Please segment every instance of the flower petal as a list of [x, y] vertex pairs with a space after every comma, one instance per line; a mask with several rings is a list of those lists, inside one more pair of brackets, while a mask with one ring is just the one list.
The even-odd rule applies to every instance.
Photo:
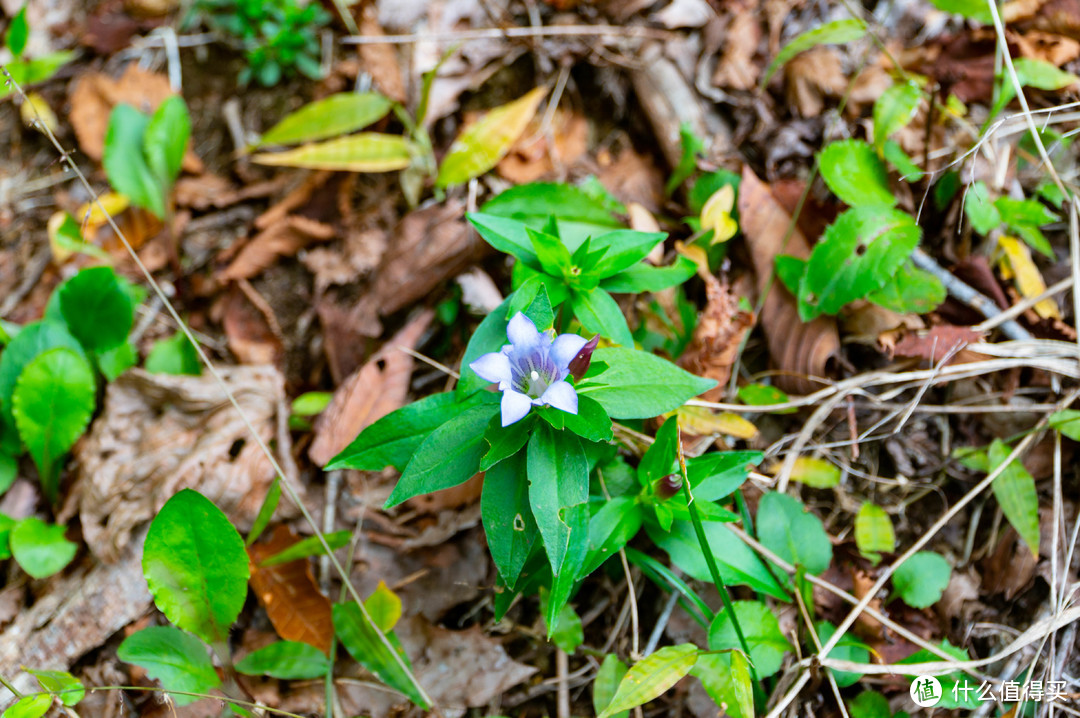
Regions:
[[509, 359], [506, 355], [499, 352], [492, 352], [481, 356], [468, 366], [484, 380], [495, 383], [511, 382], [511, 368]]
[[578, 353], [584, 346], [588, 342], [585, 338], [575, 334], [562, 334], [555, 339], [551, 349], [550, 355], [561, 372], [568, 369], [569, 363]]
[[532, 405], [530, 398], [526, 395], [508, 388], [503, 393], [501, 404], [501, 418], [502, 426], [505, 427], [517, 422], [527, 415]]
[[548, 387], [540, 398], [542, 402], [562, 411], [573, 414], [578, 414], [578, 397], [576, 392], [572, 386], [566, 381], [559, 381], [552, 384]]
[[509, 322], [507, 328], [507, 336], [515, 350], [532, 350], [541, 346], [541, 335], [533, 321], [519, 311]]

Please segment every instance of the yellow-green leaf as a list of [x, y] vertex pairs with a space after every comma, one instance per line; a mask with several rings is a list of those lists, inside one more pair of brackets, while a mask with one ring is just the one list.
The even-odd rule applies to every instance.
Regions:
[[402, 615], [402, 600], [381, 580], [375, 591], [365, 600], [364, 605], [374, 624], [384, 633], [390, 632]]
[[708, 409], [703, 407], [681, 406], [675, 413], [679, 416], [680, 425], [689, 433], [699, 435], [707, 435], [717, 433], [742, 439], [751, 439], [757, 436], [758, 430], [754, 424], [737, 414], [730, 412], [723, 412], [715, 414]]
[[1080, 411], [1072, 410], [1063, 410], [1052, 414], [1049, 418], [1049, 425], [1063, 435], [1076, 441], [1080, 441]]
[[366, 172], [387, 172], [407, 168], [411, 161], [410, 144], [405, 138], [381, 133], [360, 133], [319, 143], [307, 144], [292, 150], [278, 153], [261, 153], [253, 156], [252, 161], [260, 164], [324, 170]]
[[823, 459], [811, 457], [799, 457], [794, 463], [790, 478], [813, 488], [832, 488], [839, 484], [841, 476], [840, 470], [831, 463]]
[[439, 169], [437, 186], [444, 187], [463, 183], [490, 170], [504, 157], [527, 126], [547, 92], [546, 88], [540, 86], [518, 99], [490, 111], [482, 118], [465, 129], [452, 144]]
[[866, 501], [860, 508], [855, 518], [854, 530], [856, 543], [859, 550], [876, 564], [880, 559], [878, 552], [892, 552], [895, 548], [895, 533], [890, 519], [886, 512], [880, 506]]
[[[1030, 298], [1040, 295], [1046, 290], [1046, 284], [1032, 258], [1029, 248], [1016, 238], [1002, 235], [999, 239], [999, 247], [1005, 252], [999, 265], [1005, 279], [1014, 278], [1017, 289], [1023, 297]], [[1054, 298], [1048, 297], [1035, 304], [1034, 309], [1039, 316], [1049, 319], [1062, 317]]]
[[696, 662], [700, 651], [694, 644], [681, 644], [663, 647], [634, 665], [622, 680], [616, 693], [599, 718], [609, 718], [615, 714], [644, 704], [656, 698], [673, 686], [689, 672]]
[[[1039, 530], [1038, 497], [1034, 479], [1018, 460], [1014, 460], [993, 481], [991, 487], [1000, 506], [1007, 519], [1031, 550], [1034, 556], [1038, 556], [1040, 534]], [[995, 469], [1002, 464], [1011, 452], [1010, 447], [999, 439], [995, 439], [989, 450], [990, 466]]]
[[336, 93], [319, 101], [313, 102], [286, 116], [260, 138], [259, 145], [276, 144], [293, 144], [318, 140], [345, 134], [365, 127], [384, 117], [393, 105], [390, 100], [377, 92], [355, 93]]

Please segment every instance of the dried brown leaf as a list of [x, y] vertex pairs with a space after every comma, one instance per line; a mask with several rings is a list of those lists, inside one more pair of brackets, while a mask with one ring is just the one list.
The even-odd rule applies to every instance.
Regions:
[[797, 109], [801, 117], [817, 117], [825, 108], [825, 98], [835, 98], [842, 95], [846, 87], [847, 81], [844, 75], [839, 54], [834, 48], [827, 46], [817, 46], [797, 55], [785, 65], [786, 93], [788, 104]]
[[337, 389], [331, 403], [315, 422], [314, 431], [315, 437], [308, 454], [318, 466], [324, 465], [345, 448], [360, 431], [381, 417], [401, 407], [407, 398], [414, 362], [413, 358], [399, 347], [413, 350], [433, 318], [433, 312], [426, 310], [419, 314], [401, 330], [376, 354]]
[[[556, 112], [547, 132], [543, 131], [541, 118], [531, 121], [509, 152], [497, 165], [497, 171], [505, 178], [517, 184], [532, 182], [552, 173], [557, 169], [571, 165], [583, 156], [587, 149], [588, 123], [583, 115], [561, 111]], [[548, 137], [554, 137], [554, 147], [549, 144]]]
[[[358, 52], [363, 68], [371, 77], [375, 88], [391, 99], [404, 104], [407, 99], [402, 72], [395, 46], [391, 44], [364, 44], [358, 46]], [[361, 11], [359, 27], [361, 35], [371, 37], [385, 34], [377, 19], [376, 7], [372, 4], [366, 4]]]
[[729, 287], [710, 274], [706, 274], [706, 306], [700, 317], [689, 345], [677, 362], [681, 367], [694, 374], [716, 380], [717, 386], [704, 393], [701, 398], [707, 401], [719, 401], [723, 396], [743, 339], [754, 324], [753, 314], [739, 309], [738, 298]]
[[278, 364], [284, 356], [284, 344], [281, 330], [271, 307], [250, 285], [246, 280], [239, 280], [224, 295], [215, 309], [219, 312], [230, 350], [243, 364]]
[[759, 315], [772, 359], [783, 373], [777, 380], [777, 386], [790, 393], [807, 394], [822, 386], [810, 378], [828, 376], [829, 360], [839, 352], [840, 344], [835, 319], [822, 316], [807, 324], [799, 319], [796, 300], [778, 280], [772, 280], [776, 255], [784, 253], [805, 259], [809, 254], [809, 244], [798, 228], [793, 229], [789, 241], [784, 242], [792, 219], [773, 196], [766, 185], [748, 168], [744, 168], [738, 201], [741, 228], [745, 236], [756, 274], [759, 293], [769, 290]]
[[271, 622], [280, 637], [285, 640], [307, 643], [329, 654], [334, 632], [331, 611], [331, 602], [317, 587], [308, 558], [267, 567], [258, 567], [259, 562], [282, 551], [300, 540], [299, 536], [286, 525], [277, 525], [267, 541], [257, 543], [249, 548], [251, 563], [250, 583], [257, 598], [264, 607]]
[[279, 222], [261, 232], [243, 247], [225, 270], [221, 272], [220, 278], [225, 281], [252, 278], [274, 264], [279, 257], [291, 257], [314, 241], [328, 241], [336, 235], [334, 227], [303, 216], [289, 215]]
[[965, 326], [945, 325], [937, 325], [924, 332], [908, 332], [897, 342], [893, 350], [895, 356], [919, 358], [935, 364], [941, 362], [945, 357], [958, 351], [969, 344], [980, 341], [983, 337], [982, 333]]
[[756, 13], [739, 10], [731, 14], [722, 53], [718, 61], [712, 77], [712, 85], [728, 90], [750, 91], [755, 88], [759, 80], [761, 65], [754, 60], [762, 35], [760, 18]]

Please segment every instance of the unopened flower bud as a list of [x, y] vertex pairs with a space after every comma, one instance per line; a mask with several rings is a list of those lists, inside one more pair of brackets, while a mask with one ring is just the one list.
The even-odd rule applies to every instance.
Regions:
[[569, 363], [568, 368], [571, 375], [576, 381], [580, 381], [587, 371], [591, 362], [592, 355], [598, 344], [599, 338], [598, 334], [586, 343], [573, 359]]
[[682, 489], [683, 485], [683, 477], [678, 473], [673, 473], [663, 477], [656, 481], [655, 486], [655, 492], [658, 497], [663, 500], [670, 499]]

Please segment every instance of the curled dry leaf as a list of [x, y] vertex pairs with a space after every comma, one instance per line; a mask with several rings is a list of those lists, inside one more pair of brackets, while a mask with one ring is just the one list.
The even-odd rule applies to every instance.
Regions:
[[[132, 105], [142, 112], [151, 113], [165, 100], [174, 94], [165, 75], [147, 72], [132, 62], [118, 81], [102, 73], [86, 73], [81, 76], [71, 93], [71, 112], [69, 117], [83, 152], [96, 161], [101, 161], [103, 154], [105, 136], [112, 108], [117, 104], [126, 103]], [[184, 157], [182, 166], [185, 171], [196, 174], [203, 172], [203, 164], [190, 147]]]
[[[124, 552], [136, 527], [152, 518], [170, 496], [184, 488], [196, 489], [221, 508], [242, 531], [251, 525], [274, 476], [273, 469], [212, 376], [151, 375], [138, 368], [129, 370], [107, 385], [103, 411], [74, 451], [79, 494], [79, 512], [84, 536], [92, 553], [104, 561], [115, 561]], [[263, 440], [268, 443], [276, 434], [276, 412], [285, 399], [283, 376], [272, 366], [221, 368], [223, 379]], [[292, 507], [283, 503], [279, 510], [288, 519]], [[278, 452], [289, 452], [291, 447], [278, 445]]]
[[751, 91], [755, 89], [759, 81], [761, 65], [753, 61], [762, 36], [760, 17], [756, 12], [736, 11], [731, 14], [722, 51], [712, 77], [712, 85], [727, 90]]
[[822, 387], [809, 377], [825, 377], [829, 372], [829, 361], [839, 350], [840, 344], [835, 319], [823, 315], [808, 324], [799, 319], [796, 300], [778, 280], [773, 280], [773, 271], [776, 255], [784, 253], [805, 259], [809, 254], [809, 244], [798, 228], [793, 229], [785, 247], [784, 240], [792, 219], [772, 195], [768, 187], [748, 168], [744, 168], [738, 201], [741, 229], [746, 238], [757, 278], [758, 292], [769, 290], [761, 309], [760, 317], [772, 359], [783, 373], [776, 381], [778, 387], [789, 393], [806, 394]]
[[258, 563], [282, 551], [300, 540], [299, 536], [286, 525], [277, 525], [268, 540], [251, 546], [248, 550], [251, 561], [250, 583], [256, 596], [265, 609], [274, 628], [282, 639], [307, 643], [329, 654], [333, 636], [333, 627], [330, 600], [318, 590], [308, 558], [260, 568]]
[[933, 364], [939, 363], [946, 357], [961, 350], [969, 344], [980, 341], [983, 337], [982, 333], [965, 326], [947, 325], [937, 325], [924, 332], [907, 332], [895, 345], [892, 350], [892, 356], [920, 358]]
[[815, 117], [821, 114], [825, 106], [825, 98], [835, 98], [843, 95], [847, 82], [841, 66], [840, 56], [834, 48], [826, 46], [818, 46], [801, 53], [789, 61], [785, 66], [786, 90], [788, 104], [797, 109], [801, 117]]
[[273, 310], [263, 297], [245, 280], [238, 280], [221, 298], [211, 311], [215, 319], [219, 318], [224, 329], [229, 348], [241, 363], [254, 365], [265, 364], [277, 364], [284, 356], [284, 341], [282, 332]]
[[407, 398], [414, 362], [414, 358], [400, 348], [414, 349], [433, 318], [433, 313], [426, 310], [418, 315], [390, 339], [388, 343], [338, 388], [329, 406], [319, 415], [314, 428], [315, 438], [308, 452], [312, 460], [319, 466], [325, 465], [351, 442], [361, 430], [383, 416], [401, 407]]
[[332, 239], [335, 235], [334, 227], [303, 216], [290, 215], [262, 231], [243, 247], [224, 271], [220, 274], [220, 278], [225, 281], [250, 278], [255, 276], [272, 265], [280, 257], [292, 256], [312, 242]]
[[677, 363], [689, 372], [718, 381], [716, 386], [700, 396], [707, 401], [719, 401], [723, 396], [743, 339], [754, 323], [754, 314], [740, 309], [738, 299], [728, 286], [720, 282], [714, 275], [698, 273], [705, 279], [707, 303], [695, 329], [691, 342]]

